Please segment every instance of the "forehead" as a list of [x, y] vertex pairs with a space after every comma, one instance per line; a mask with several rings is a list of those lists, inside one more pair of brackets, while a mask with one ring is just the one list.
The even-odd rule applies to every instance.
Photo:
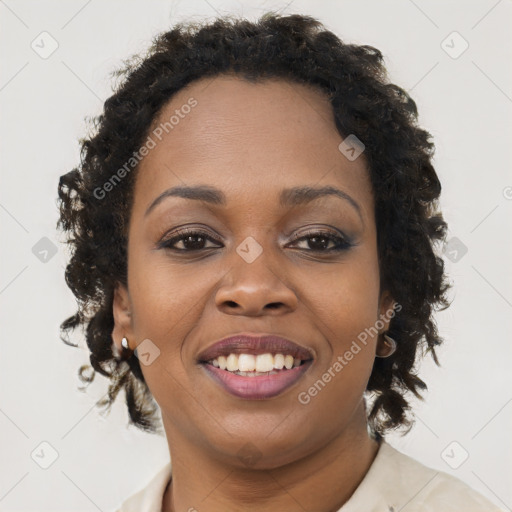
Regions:
[[230, 195], [253, 197], [258, 194], [273, 195], [272, 189], [279, 190], [294, 185], [337, 185], [349, 190], [363, 202], [371, 199], [371, 189], [364, 156], [350, 162], [337, 148], [343, 139], [336, 129], [331, 105], [326, 95], [315, 88], [280, 79], [267, 79], [255, 84], [237, 76], [221, 75], [199, 80], [176, 93], [160, 112], [149, 132], [157, 144], [142, 161], [138, 172], [137, 185], [146, 202], [166, 188], [177, 185], [210, 184], [225, 190], [229, 201]]
[[[181, 90], [165, 105], [153, 124], [152, 129], [160, 127], [166, 133], [162, 133], [175, 155], [186, 152], [189, 157], [201, 158], [201, 149], [207, 149], [210, 159], [214, 154], [216, 143], [230, 144], [237, 148], [239, 154], [243, 148], [247, 152], [258, 142], [266, 140], [275, 143], [267, 145], [265, 154], [279, 146], [282, 151], [290, 148], [290, 144], [306, 143], [308, 148], [323, 138], [328, 143], [327, 137], [337, 136], [334, 126], [334, 119], [331, 106], [326, 96], [322, 92], [311, 87], [279, 79], [269, 79], [254, 83], [237, 76], [221, 75], [211, 78], [201, 79]], [[165, 122], [170, 120], [172, 126], [165, 126]], [[192, 108], [187, 107], [192, 102], [197, 104]]]

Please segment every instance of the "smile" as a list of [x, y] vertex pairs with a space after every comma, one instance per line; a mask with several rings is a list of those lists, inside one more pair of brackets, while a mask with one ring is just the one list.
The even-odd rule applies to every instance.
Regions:
[[[266, 399], [279, 395], [298, 381], [311, 365], [312, 360], [307, 361], [301, 361], [298, 365], [288, 369], [285, 367], [264, 372], [221, 369], [221, 368], [209, 363], [203, 364], [203, 368], [227, 391], [235, 396], [246, 399]], [[268, 354], [269, 358], [273, 355]]]
[[199, 356], [198, 361], [210, 377], [219, 384], [226, 391], [235, 396], [246, 399], [266, 399], [279, 395], [294, 384], [309, 368], [313, 360], [313, 352], [289, 340], [272, 335], [258, 336], [239, 334], [219, 341], [206, 350]]

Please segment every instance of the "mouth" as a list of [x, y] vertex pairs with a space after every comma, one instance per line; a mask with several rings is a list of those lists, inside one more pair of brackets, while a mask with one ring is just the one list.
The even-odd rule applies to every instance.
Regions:
[[229, 337], [219, 341], [199, 355], [198, 361], [207, 373], [226, 391], [235, 396], [246, 399], [266, 399], [279, 395], [296, 383], [309, 368], [314, 360], [313, 352], [289, 340], [275, 336], [253, 336], [244, 334]]

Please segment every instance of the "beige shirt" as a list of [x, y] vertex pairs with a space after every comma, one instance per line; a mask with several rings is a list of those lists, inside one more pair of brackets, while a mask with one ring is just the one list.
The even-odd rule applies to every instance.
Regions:
[[[349, 500], [337, 512], [504, 512], [460, 480], [446, 473], [429, 468], [382, 441], [380, 448], [369, 470], [360, 484]], [[171, 464], [169, 461], [153, 478], [147, 486], [127, 499], [116, 512], [161, 512], [163, 494], [171, 476]]]

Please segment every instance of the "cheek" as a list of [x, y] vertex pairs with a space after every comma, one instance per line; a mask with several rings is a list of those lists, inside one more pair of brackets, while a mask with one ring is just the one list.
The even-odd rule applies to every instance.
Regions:
[[134, 311], [134, 328], [139, 334], [147, 337], [162, 335], [164, 329], [172, 333], [173, 328], [179, 329], [181, 323], [193, 306], [198, 299], [195, 280], [186, 280], [186, 272], [171, 272], [168, 266], [154, 262], [148, 265], [137, 261], [138, 257], [134, 257], [129, 276], [129, 283]]
[[148, 337], [154, 336], [162, 342], [172, 346], [180, 344], [170, 343], [174, 339], [180, 339], [179, 333], [185, 330], [187, 322], [195, 320], [196, 313], [207, 299], [208, 288], [213, 284], [211, 272], [209, 276], [201, 270], [202, 262], [171, 259], [165, 249], [154, 249], [149, 247], [150, 243], [142, 237], [138, 240], [139, 234], [135, 230], [130, 240], [128, 270], [128, 280], [134, 311], [133, 326], [140, 335]]
[[201, 279], [197, 270], [191, 265], [171, 265], [165, 258], [155, 257], [142, 251], [132, 251], [129, 263], [129, 285], [133, 311], [132, 316], [132, 325], [136, 343], [149, 339], [158, 347], [159, 355], [153, 364], [146, 366], [142, 364], [141, 368], [145, 378], [156, 399], [173, 391], [177, 392], [188, 377], [182, 359], [182, 350], [187, 342], [187, 337], [197, 325], [199, 312], [204, 308], [208, 295], [209, 282]]
[[359, 255], [353, 258], [345, 265], [337, 265], [334, 271], [327, 271], [310, 278], [308, 285], [309, 293], [305, 293], [309, 307], [313, 314], [312, 318], [327, 341], [318, 355], [317, 370], [307, 384], [309, 388], [303, 390], [311, 397], [319, 396], [317, 405], [335, 403], [340, 399], [345, 404], [340, 407], [350, 407], [357, 403], [365, 389], [373, 366], [377, 334], [373, 328], [379, 317], [379, 271], [376, 252], [362, 250]]
[[304, 288], [304, 296], [319, 322], [319, 327], [323, 326], [322, 331], [330, 342], [334, 352], [343, 352], [350, 346], [352, 341], [358, 338], [359, 334], [375, 324], [379, 314], [379, 271], [376, 250], [365, 249], [357, 252], [345, 263], [341, 264], [330, 270], [328, 268], [309, 277], [309, 281]]

